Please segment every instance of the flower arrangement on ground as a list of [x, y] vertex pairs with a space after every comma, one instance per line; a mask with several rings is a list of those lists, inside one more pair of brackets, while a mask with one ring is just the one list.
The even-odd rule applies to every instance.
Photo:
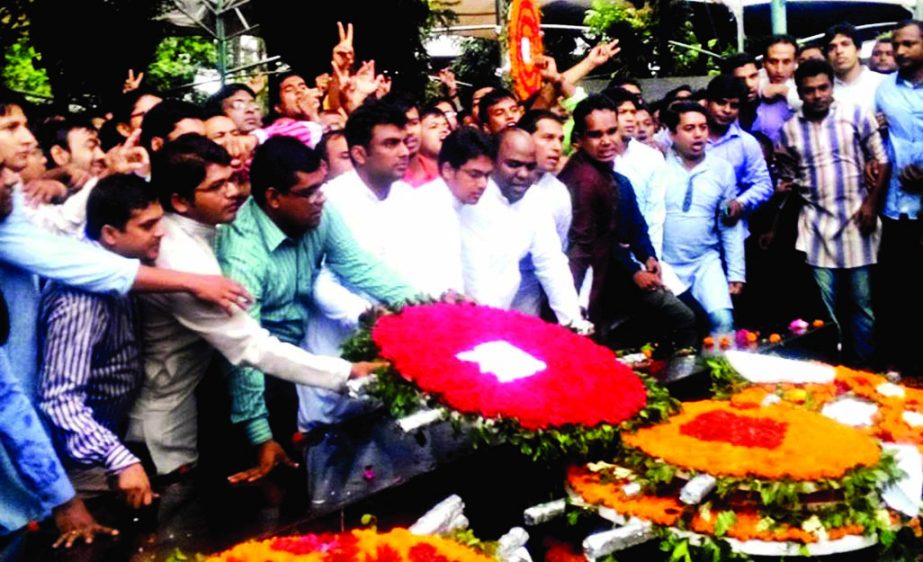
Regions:
[[901, 521], [886, 509], [879, 490], [902, 476], [892, 456], [883, 452], [878, 442], [868, 434], [799, 407], [783, 403], [766, 406], [709, 400], [683, 404], [683, 411], [663, 423], [622, 435], [623, 450], [612, 463], [593, 463], [568, 469], [567, 487], [578, 504], [604, 508], [622, 518], [637, 518], [656, 525], [675, 548], [689, 548], [675, 539], [694, 537], [697, 542], [711, 544], [717, 552], [725, 552], [708, 541], [729, 539], [734, 550], [763, 554], [767, 544], [779, 546], [778, 555], [806, 553], [812, 548], [844, 548], [868, 546], [878, 541], [890, 543]]
[[[725, 361], [713, 358], [710, 365], [715, 390], [720, 395], [726, 397], [734, 404], [742, 406], [753, 406], [780, 401], [835, 417], [842, 423], [851, 425], [884, 442], [913, 445], [923, 452], [923, 390], [893, 383], [883, 376], [840, 366], [836, 367], [834, 381], [825, 384], [809, 383], [750, 384]], [[842, 415], [837, 411], [846, 403], [856, 406]]]
[[398, 312], [379, 317], [344, 347], [344, 356], [352, 360], [385, 359], [391, 366], [368, 388], [368, 393], [381, 399], [395, 416], [403, 416], [423, 407], [440, 408], [452, 419], [473, 426], [476, 437], [488, 442], [511, 442], [533, 458], [599, 453], [617, 442], [620, 429], [663, 419], [675, 410], [676, 404], [663, 389], [619, 362], [611, 351], [560, 326], [516, 312], [465, 304], [429, 304], [407, 306]]
[[449, 538], [433, 536], [419, 536], [402, 527], [384, 533], [378, 532], [374, 529], [362, 529], [339, 533], [311, 534], [245, 542], [217, 555], [207, 558], [207, 562], [342, 562], [355, 561], [378, 562], [494, 562], [495, 558], [487, 550], [478, 550]]

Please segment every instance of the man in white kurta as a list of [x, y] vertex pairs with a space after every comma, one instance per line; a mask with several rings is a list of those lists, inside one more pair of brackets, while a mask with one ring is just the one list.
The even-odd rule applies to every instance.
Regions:
[[700, 303], [708, 315], [713, 333], [727, 333], [733, 330], [733, 306], [731, 295], [741, 292], [745, 276], [743, 230], [739, 222], [729, 225], [722, 220], [728, 203], [736, 197], [736, 181], [733, 169], [728, 163], [705, 152], [708, 127], [705, 112], [698, 104], [684, 103], [677, 106], [675, 112], [667, 117], [674, 144], [666, 159], [666, 165], [655, 180], [666, 186], [663, 238], [663, 261], [670, 264], [682, 282], [691, 287], [693, 297]]
[[548, 298], [550, 307], [561, 324], [585, 328], [588, 323], [583, 320], [569, 267], [551, 218], [539, 199], [524, 197], [533, 184], [536, 166], [535, 146], [530, 135], [519, 128], [500, 133], [494, 174], [482, 199], [472, 211], [472, 218], [463, 222], [463, 245], [465, 261], [465, 286], [468, 293], [480, 303], [506, 309], [512, 308], [521, 283], [520, 262], [526, 258], [531, 259], [535, 274]]

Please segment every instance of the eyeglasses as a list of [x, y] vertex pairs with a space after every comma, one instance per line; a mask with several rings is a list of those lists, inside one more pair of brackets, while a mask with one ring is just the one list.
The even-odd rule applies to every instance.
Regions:
[[237, 110], [241, 110], [253, 108], [254, 109], [259, 109], [259, 104], [254, 100], [249, 100], [238, 99], [234, 100], [229, 100], [229, 105], [232, 109]]
[[311, 203], [316, 203], [323, 198], [323, 192], [320, 188], [320, 185], [315, 187], [310, 188], [300, 191], [290, 191], [285, 194], [287, 195], [303, 199]]

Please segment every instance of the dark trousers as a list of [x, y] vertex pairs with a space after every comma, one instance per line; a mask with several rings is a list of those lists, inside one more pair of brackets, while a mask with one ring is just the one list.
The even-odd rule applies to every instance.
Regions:
[[[673, 351], [698, 347], [699, 337], [695, 313], [674, 294], [666, 290], [644, 291], [638, 288], [630, 278], [622, 279], [611, 301], [616, 303], [615, 316], [624, 315], [631, 322], [624, 325], [630, 328], [634, 336], [658, 343], [658, 356], [670, 356]], [[612, 334], [603, 334], [605, 341], [622, 340], [618, 326]]]
[[879, 258], [879, 275], [876, 300], [878, 311], [878, 328], [881, 339], [882, 359], [887, 366], [896, 369], [906, 376], [923, 376], [923, 364], [918, 347], [923, 336], [923, 272], [923, 245], [921, 239], [923, 228], [920, 220], [895, 220], [882, 217], [883, 226]]

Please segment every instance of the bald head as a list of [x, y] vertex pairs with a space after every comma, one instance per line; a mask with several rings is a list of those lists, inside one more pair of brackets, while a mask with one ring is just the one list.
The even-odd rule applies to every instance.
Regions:
[[498, 149], [497, 154], [497, 160], [493, 177], [501, 192], [510, 203], [514, 203], [520, 200], [537, 178], [537, 166], [536, 149], [531, 135], [522, 129], [510, 128], [500, 132], [497, 136]]

